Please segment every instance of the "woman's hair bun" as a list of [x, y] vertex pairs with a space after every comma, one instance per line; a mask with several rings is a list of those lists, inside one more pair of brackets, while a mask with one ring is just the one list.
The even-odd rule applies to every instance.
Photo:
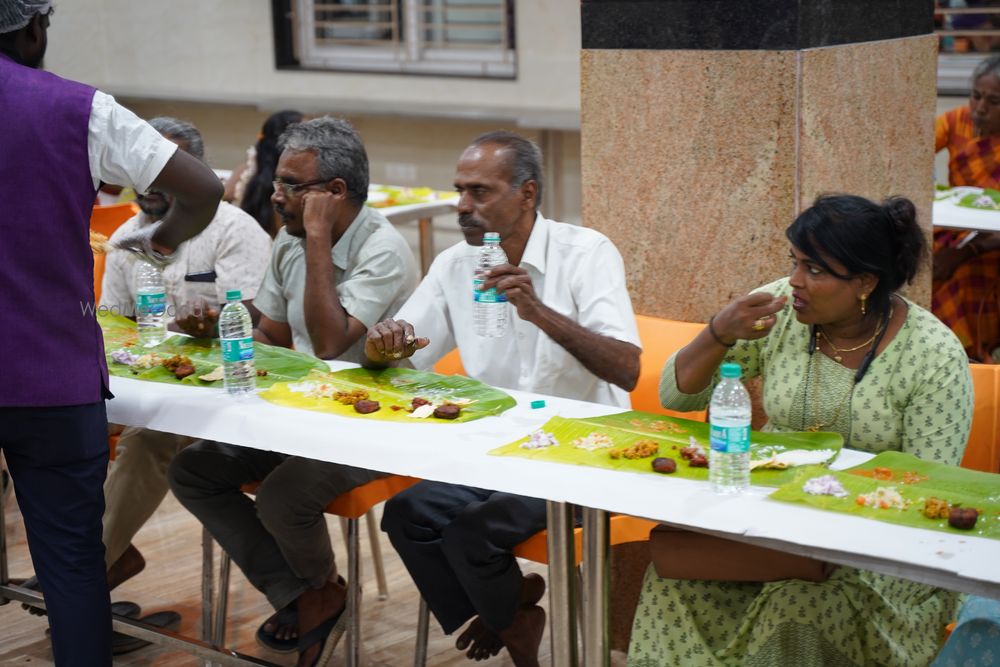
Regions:
[[917, 214], [915, 206], [910, 199], [899, 196], [893, 196], [882, 202], [881, 207], [891, 223], [893, 240], [896, 247], [895, 258], [894, 262], [896, 275], [907, 283], [912, 281], [926, 253], [926, 242], [917, 221]]

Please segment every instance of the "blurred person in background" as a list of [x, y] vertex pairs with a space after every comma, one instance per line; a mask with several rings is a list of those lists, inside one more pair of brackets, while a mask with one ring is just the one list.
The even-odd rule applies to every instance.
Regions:
[[201, 231], [211, 220], [222, 194], [222, 185], [207, 166], [179, 150], [146, 123], [94, 88], [41, 71], [53, 5], [49, 0], [0, 0], [0, 195], [5, 206], [0, 222], [0, 328], [6, 333], [0, 356], [4, 382], [0, 388], [0, 448], [6, 460], [26, 529], [29, 551], [46, 601], [55, 663], [61, 667], [111, 665], [111, 614], [102, 543], [103, 487], [109, 457], [105, 402], [111, 396], [100, 327], [93, 315], [93, 254], [89, 242], [89, 221], [99, 184], [103, 182], [132, 186], [139, 192], [154, 187], [175, 197], [175, 206], [155, 230], [122, 241], [157, 265], [166, 264], [179, 245]]
[[[1000, 308], [997, 284], [1000, 279], [1000, 234], [941, 229], [934, 231], [932, 312], [955, 332], [970, 358], [979, 361], [991, 361], [991, 351], [1000, 344]], [[946, 112], [936, 119], [935, 151], [947, 148], [949, 155], [949, 186], [972, 186], [1000, 190], [1000, 55], [983, 60], [974, 70], [969, 104]]]
[[281, 218], [274, 211], [271, 200], [274, 190], [272, 183], [280, 154], [278, 147], [278, 139], [289, 125], [301, 122], [305, 116], [296, 110], [284, 110], [273, 114], [265, 120], [256, 144], [248, 149], [246, 161], [234, 170], [226, 183], [224, 199], [241, 208], [255, 218], [264, 230], [274, 237], [281, 226]]

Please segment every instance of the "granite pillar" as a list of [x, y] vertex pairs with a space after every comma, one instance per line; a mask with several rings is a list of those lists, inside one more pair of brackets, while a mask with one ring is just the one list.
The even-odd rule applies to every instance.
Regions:
[[[879, 200], [896, 193], [913, 199], [929, 237], [933, 178], [933, 125], [936, 97], [936, 38], [932, 35], [934, 0], [582, 0], [581, 111], [582, 221], [613, 239], [624, 257], [632, 301], [637, 313], [702, 323], [732, 299], [787, 273], [789, 265], [784, 229], [820, 193], [847, 192]], [[612, 646], [624, 650], [648, 553], [641, 546], [626, 545], [612, 551]], [[924, 270], [907, 294], [927, 307], [930, 297], [930, 270]]]
[[[899, 193], [914, 200], [929, 234], [933, 165], [933, 119], [936, 96], [936, 39], [932, 34], [933, 0], [760, 0], [754, 3], [725, 0], [582, 0], [581, 137], [584, 224], [606, 233], [625, 257], [632, 301], [638, 313], [702, 323], [731, 299], [788, 272], [786, 226], [821, 192], [848, 192], [878, 199]], [[926, 270], [908, 293], [919, 302], [929, 303], [930, 275]]]

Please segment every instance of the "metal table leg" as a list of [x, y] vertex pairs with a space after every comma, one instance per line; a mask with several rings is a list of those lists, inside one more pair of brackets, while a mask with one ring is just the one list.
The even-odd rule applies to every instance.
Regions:
[[[6, 507], [3, 490], [4, 489], [0, 488], [0, 586], [6, 586], [9, 582], [9, 576], [7, 558], [6, 527], [5, 526], [5, 513]], [[0, 594], [0, 605], [7, 604], [10, 600]]]
[[577, 651], [576, 625], [574, 620], [575, 600], [575, 562], [572, 505], [547, 500], [547, 522], [550, 600], [550, 633], [552, 660], [552, 667], [577, 667]]
[[435, 256], [434, 247], [434, 239], [433, 218], [427, 218], [420, 218], [418, 223], [419, 227], [419, 246], [420, 254], [421, 274], [425, 276]]
[[609, 630], [608, 619], [609, 544], [610, 523], [608, 513], [602, 510], [586, 508], [582, 511], [584, 528], [583, 534], [584, 554], [583, 560], [584, 584], [585, 621], [583, 660], [584, 667], [609, 667], [610, 663]]
[[[208, 530], [203, 525], [202, 530], [202, 603], [201, 638], [204, 643], [211, 644], [213, 627], [212, 623], [213, 613], [212, 607], [214, 599], [213, 583], [214, 577], [213, 554], [214, 540]], [[204, 667], [212, 667], [214, 663], [207, 659]]]

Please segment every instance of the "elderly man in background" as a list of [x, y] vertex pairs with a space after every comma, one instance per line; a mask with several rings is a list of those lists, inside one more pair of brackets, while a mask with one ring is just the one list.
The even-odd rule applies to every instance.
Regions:
[[[251, 303], [264, 277], [272, 240], [253, 217], [233, 205], [221, 202], [209, 226], [177, 251], [175, 260], [163, 272], [169, 312], [177, 312], [179, 316], [172, 326], [196, 337], [215, 337], [218, 315], [228, 290], [240, 289], [255, 320], [258, 313]], [[109, 588], [113, 589], [142, 570], [146, 562], [131, 541], [160, 504], [168, 491], [167, 468], [177, 451], [195, 440], [189, 437], [130, 426], [124, 430], [118, 442], [116, 459], [105, 484], [104, 542]], [[102, 284], [101, 307], [134, 317], [135, 301], [134, 271], [137, 257], [132, 253], [117, 249], [109, 253]], [[124, 223], [111, 238], [112, 243], [158, 224], [170, 211], [175, 199], [166, 193], [152, 189], [136, 198], [142, 212]], [[170, 117], [157, 117], [148, 121], [160, 134], [200, 161], [204, 161], [203, 137], [194, 125]], [[113, 639], [112, 653], [120, 654], [145, 646], [148, 642], [116, 633]], [[142, 620], [151, 624], [171, 629], [179, 628], [180, 616], [174, 612], [160, 612]]]
[[[262, 315], [253, 335], [257, 341], [291, 348], [322, 358], [361, 362], [366, 329], [397, 310], [413, 290], [418, 278], [416, 263], [405, 240], [380, 213], [364, 206], [368, 189], [368, 159], [360, 138], [349, 122], [322, 118], [293, 125], [281, 136], [273, 202], [285, 225], [277, 234], [265, 280], [254, 302]], [[299, 651], [299, 665], [326, 664], [345, 626], [346, 582], [338, 575], [323, 510], [335, 497], [382, 475], [373, 471], [215, 442], [201, 442], [185, 449], [174, 460], [169, 471], [170, 485], [179, 501], [201, 520], [254, 586], [264, 593], [277, 612], [258, 629], [257, 640], [276, 650]], [[242, 484], [262, 480], [254, 502], [240, 491]]]
[[38, 70], [46, 49], [52, 2], [37, 0], [0, 0], [0, 194], [5, 205], [0, 224], [0, 325], [7, 341], [0, 349], [4, 380], [0, 389], [0, 447], [7, 462], [27, 531], [29, 548], [48, 611], [55, 663], [62, 667], [110, 665], [111, 616], [101, 536], [104, 507], [102, 488], [108, 463], [105, 399], [111, 398], [100, 329], [93, 312], [93, 258], [88, 239], [89, 218], [100, 181], [133, 186], [139, 192], [151, 186], [175, 196], [175, 205], [157, 229], [125, 241], [153, 262], [165, 262], [180, 244], [199, 233], [212, 219], [223, 188], [209, 168], [183, 152], [110, 97], [94, 89]]
[[[459, 222], [466, 241], [443, 251], [395, 320], [384, 321], [368, 332], [366, 351], [369, 366], [384, 366], [408, 356], [416, 368], [427, 369], [457, 345], [467, 374], [491, 385], [628, 407], [628, 393], [638, 380], [640, 347], [620, 254], [608, 238], [593, 230], [548, 220], [538, 212], [542, 200], [541, 153], [535, 144], [510, 132], [497, 131], [480, 136], [461, 155], [456, 170]], [[386, 502], [382, 525], [444, 631], [450, 634], [471, 618], [475, 618], [456, 643], [471, 659], [482, 660], [506, 647], [517, 667], [538, 667], [537, 651], [544, 631], [544, 612], [537, 604], [544, 592], [544, 582], [536, 575], [523, 577], [511, 550], [547, 525], [544, 500], [425, 480]], [[502, 338], [478, 337], [474, 332], [471, 288], [478, 252], [486, 232], [498, 232], [509, 263], [492, 269], [481, 287], [504, 293], [516, 312]]]

